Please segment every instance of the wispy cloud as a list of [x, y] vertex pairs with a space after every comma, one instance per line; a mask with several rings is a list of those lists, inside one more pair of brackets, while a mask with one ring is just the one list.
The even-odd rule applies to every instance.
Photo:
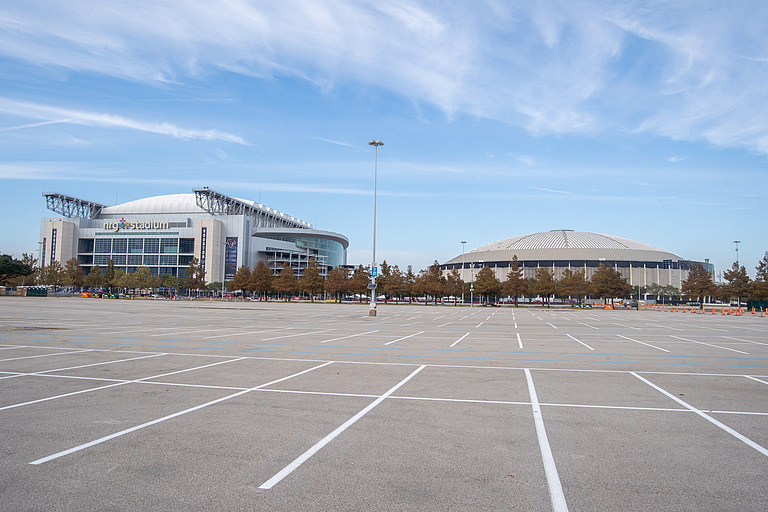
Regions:
[[167, 122], [153, 123], [132, 119], [122, 116], [110, 114], [67, 109], [18, 101], [6, 98], [0, 98], [0, 112], [17, 116], [43, 119], [47, 119], [47, 121], [6, 128], [5, 130], [28, 128], [58, 123], [64, 123], [111, 128], [121, 128], [172, 136], [180, 139], [217, 140], [245, 145], [251, 145], [239, 136], [215, 130], [204, 130], [183, 128]]
[[[435, 4], [411, 0], [396, 0], [375, 4], [350, 0], [298, 0], [294, 2], [259, 2], [231, 0], [224, 4], [190, 0], [181, 7], [173, 0], [139, 4], [105, 3], [94, 0], [31, 0], [5, 4], [0, 15], [0, 53], [45, 67], [97, 73], [151, 83], [175, 83], [221, 70], [257, 77], [292, 76], [307, 80], [330, 92], [340, 83], [352, 82], [392, 91], [416, 102], [434, 104], [450, 117], [460, 113], [505, 121], [536, 132], [591, 133], [610, 130], [649, 131], [677, 140], [704, 141], [722, 147], [747, 147], [768, 154], [768, 131], [763, 113], [768, 102], [768, 67], [760, 49], [768, 48], [768, 11], [761, 0], [745, 0], [735, 4], [713, 0], [691, 3], [651, 1], [643, 10], [629, 0], [606, 2], [596, 0], [550, 3], [471, 2], [447, 1]], [[234, 135], [137, 123], [149, 131], [185, 138], [219, 138], [244, 143]], [[118, 126], [120, 122], [100, 118], [102, 122]]]
[[680, 157], [672, 156], [667, 159], [668, 162], [674, 163], [676, 162], [685, 160], [685, 157]]
[[318, 138], [318, 141], [319, 140], [333, 144], [346, 147], [356, 147], [356, 145], [354, 144], [343, 142], [333, 140], [324, 138]]

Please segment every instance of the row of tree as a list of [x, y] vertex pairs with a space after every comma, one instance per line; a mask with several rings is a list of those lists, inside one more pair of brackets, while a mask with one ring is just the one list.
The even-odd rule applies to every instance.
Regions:
[[755, 268], [756, 272], [754, 281], [750, 278], [744, 266], [734, 262], [731, 268], [723, 272], [723, 278], [728, 282], [716, 284], [712, 274], [697, 263], [693, 265], [689, 272], [688, 277], [682, 284], [682, 295], [702, 301], [707, 297], [711, 297], [725, 301], [736, 299], [740, 302], [745, 299], [752, 299], [760, 301], [768, 301], [768, 251]]
[[[601, 265], [589, 280], [584, 270], [574, 271], [566, 269], [558, 280], [550, 268], [537, 268], [534, 279], [525, 279], [516, 255], [511, 262], [505, 281], [500, 281], [491, 267], [483, 267], [476, 276], [474, 283], [464, 283], [456, 268], [444, 276], [438, 261], [415, 275], [411, 266], [402, 272], [398, 266], [383, 262], [377, 280], [377, 294], [393, 298], [416, 297], [440, 298], [475, 293], [487, 301], [502, 297], [513, 297], [516, 305], [519, 297], [539, 296], [548, 304], [552, 297], [569, 297], [579, 301], [588, 296], [606, 299], [629, 297], [634, 289], [618, 270]], [[141, 267], [131, 274], [115, 268], [112, 261], [103, 269], [95, 264], [86, 275], [75, 257], [63, 265], [56, 261], [40, 269], [32, 255], [24, 253], [20, 261], [8, 255], [0, 255], [0, 284], [69, 286], [73, 288], [151, 290], [158, 288], [196, 290], [221, 287], [221, 283], [205, 284], [205, 273], [194, 257], [182, 278], [169, 275], [152, 276], [149, 267]], [[371, 279], [369, 269], [361, 265], [352, 271], [344, 267], [332, 268], [324, 278], [319, 263], [311, 259], [302, 276], [297, 278], [292, 267], [286, 263], [276, 274], [261, 260], [253, 271], [245, 265], [238, 269], [228, 288], [262, 296], [274, 293], [290, 297], [297, 292], [304, 292], [313, 298], [325, 292], [338, 299], [350, 295], [365, 296]], [[639, 291], [650, 296], [681, 296], [703, 301], [707, 296], [723, 300], [752, 298], [758, 300], [768, 300], [768, 251], [757, 266], [755, 279], [751, 280], [744, 266], [736, 264], [722, 274], [727, 283], [716, 285], [713, 275], [697, 263], [693, 265], [679, 290], [672, 286], [652, 285]]]
[[[204, 277], [205, 273], [194, 258], [190, 263], [185, 276], [181, 278], [164, 274], [153, 276], [149, 267], [139, 267], [135, 272], [129, 273], [114, 267], [112, 260], [102, 269], [98, 264], [90, 268], [90, 272], [86, 274], [76, 258], [71, 258], [62, 266], [60, 262], [54, 261], [44, 267], [37, 267], [37, 259], [25, 252], [20, 260], [13, 260], [9, 255], [2, 255], [0, 262], [0, 281], [19, 286], [39, 285], [80, 289], [86, 288], [113, 291], [118, 289], [129, 290], [154, 290], [161, 287], [173, 290], [197, 290], [206, 288]], [[6, 259], [15, 262], [13, 267], [7, 264]]]

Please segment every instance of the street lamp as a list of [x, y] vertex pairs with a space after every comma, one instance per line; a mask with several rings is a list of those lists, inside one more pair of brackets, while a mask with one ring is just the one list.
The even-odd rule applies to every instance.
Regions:
[[379, 146], [383, 146], [385, 144], [380, 140], [370, 140], [369, 145], [374, 146], [375, 150], [374, 181], [374, 200], [373, 223], [373, 259], [371, 267], [371, 282], [369, 286], [371, 293], [369, 316], [376, 316], [376, 279], [378, 271], [376, 260], [376, 209], [377, 187], [377, 151]]
[[465, 247], [466, 241], [461, 241], [462, 247], [462, 270], [461, 274], [462, 286], [462, 305], [464, 302], [464, 284], [463, 286], [464, 280], [464, 257]]
[[736, 245], [736, 264], [738, 270], [739, 264], [739, 258], [738, 254], [740, 241], [734, 241], [733, 243], [737, 244]]

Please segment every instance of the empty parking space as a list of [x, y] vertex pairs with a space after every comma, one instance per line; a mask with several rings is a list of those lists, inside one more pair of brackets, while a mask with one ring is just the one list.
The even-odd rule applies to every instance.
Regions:
[[674, 314], [655, 311], [589, 311], [381, 305], [377, 317], [368, 317], [366, 305], [120, 301], [71, 299], [9, 300], [0, 303], [0, 434], [4, 438], [0, 475], [0, 503], [12, 510], [55, 509], [101, 510], [105, 508], [286, 510], [291, 509], [454, 510], [510, 508], [520, 510], [762, 510], [768, 493], [764, 475], [768, 468], [768, 322], [761, 318]]

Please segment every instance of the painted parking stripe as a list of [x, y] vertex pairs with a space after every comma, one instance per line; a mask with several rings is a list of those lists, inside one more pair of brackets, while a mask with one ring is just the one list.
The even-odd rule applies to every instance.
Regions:
[[451, 348], [467, 337], [470, 333], [469, 332], [457, 340], [452, 344], [448, 347]]
[[654, 345], [637, 340], [621, 335], [617, 335], [617, 336], [628, 340], [633, 342], [660, 350], [666, 352], [670, 352], [669, 350], [658, 347]]
[[302, 333], [299, 333], [287, 335], [285, 335], [269, 338], [265, 338], [260, 341], [266, 341], [284, 338], [293, 337], [303, 336], [321, 333], [328, 332], [336, 329], [325, 329], [325, 330]]
[[678, 403], [735, 437], [757, 451], [766, 456], [768, 456], [768, 449], [756, 443], [745, 436], [727, 426], [672, 394], [644, 378], [634, 372], [629, 372], [634, 376]]
[[385, 345], [389, 345], [399, 341], [403, 340], [416, 336], [425, 332], [426, 331], [422, 331], [410, 335], [385, 343]]
[[[111, 384], [58, 395], [21, 403], [0, 407], [0, 411], [33, 404], [95, 391], [121, 386], [128, 384], [145, 382], [149, 380], [168, 376], [218, 365], [241, 360], [246, 358], [242, 357], [238, 358], [214, 363], [198, 367], [185, 369], [153, 376], [145, 377], [140, 379], [121, 381]], [[42, 375], [42, 372], [38, 374], [27, 374], [32, 376], [37, 375]], [[156, 354], [159, 355], [168, 355], [166, 354]]]
[[408, 376], [340, 426], [317, 443], [280, 471], [258, 488], [268, 490], [288, 476], [307, 460], [352, 425], [410, 380], [427, 366], [423, 364]]
[[535, 389], [530, 370], [526, 368], [524, 370], [528, 387], [538, 440], [547, 480], [552, 506], [554, 512], [566, 512], [568, 510], [562, 486], [548, 439], [544, 425], [540, 406]]
[[167, 420], [193, 412], [201, 409], [239, 396], [289, 379], [309, 372], [322, 367], [332, 364], [332, 360], [308, 369], [259, 386], [240, 391], [200, 405], [147, 422], [98, 439], [52, 455], [30, 462], [31, 465], [38, 465], [82, 450], [138, 430], [163, 422]]
[[31, 356], [27, 356], [12, 358], [0, 359], [0, 362], [14, 361], [19, 360], [38, 358], [54, 356], [65, 355], [77, 354], [89, 352], [93, 350], [87, 349], [83, 349], [81, 350], [71, 351], [67, 352], [51, 353]]
[[325, 343], [333, 341], [355, 337], [370, 334], [377, 332], [379, 332], [379, 330], [376, 330], [372, 331], [346, 336], [322, 341], [319, 343]]
[[730, 348], [723, 347], [716, 345], [698, 341], [680, 337], [673, 335], [669, 335], [670, 337], [690, 342], [704, 345], [712, 347], [735, 352], [747, 355], [750, 353]]
[[518, 333], [516, 333], [517, 339], [518, 340], [519, 348], [523, 349], [523, 345], [520, 334]]
[[569, 334], [567, 334], [567, 336], [588, 348], [589, 349], [594, 351], [594, 348], [579, 340], [573, 336]]

